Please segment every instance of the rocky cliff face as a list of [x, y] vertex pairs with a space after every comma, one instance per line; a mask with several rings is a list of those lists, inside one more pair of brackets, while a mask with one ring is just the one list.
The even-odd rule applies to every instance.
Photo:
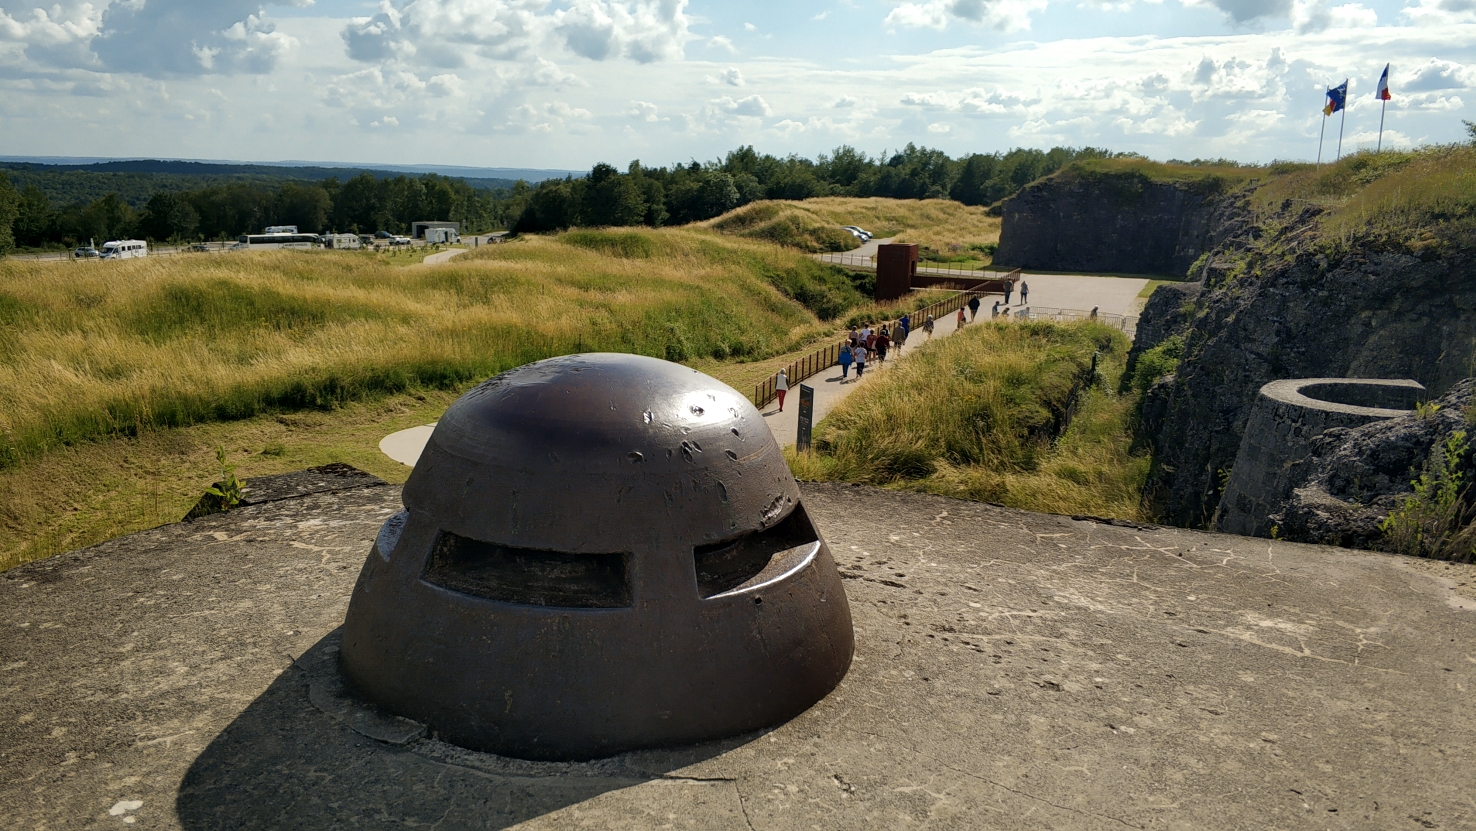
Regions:
[[1058, 271], [1114, 272], [1184, 276], [1201, 254], [1236, 230], [1237, 201], [1225, 194], [1225, 182], [1212, 176], [1190, 181], [1155, 181], [1139, 173], [1090, 173], [1069, 169], [1053, 177], [1037, 182], [1004, 203], [1001, 240], [993, 261], [998, 265]]
[[[1413, 378], [1438, 397], [1460, 380], [1476, 374], [1476, 244], [1458, 237], [1427, 245], [1391, 244], [1385, 240], [1321, 240], [1316, 208], [1291, 215], [1288, 203], [1284, 214], [1243, 230], [1211, 252], [1203, 270], [1205, 284], [1190, 321], [1183, 325], [1184, 357], [1175, 375], [1152, 389], [1143, 432], [1156, 457], [1147, 492], [1164, 520], [1178, 524], [1203, 526], [1213, 518], [1258, 389], [1273, 379], [1319, 377]], [[1153, 306], [1155, 317], [1168, 314], [1167, 303]]]

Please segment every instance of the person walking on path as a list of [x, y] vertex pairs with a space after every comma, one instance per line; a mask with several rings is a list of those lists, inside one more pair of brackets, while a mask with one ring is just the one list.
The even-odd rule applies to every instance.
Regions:
[[962, 306], [958, 309], [956, 323], [956, 328], [962, 328], [966, 323], [966, 308]]
[[786, 370], [781, 368], [778, 373], [776, 378], [775, 387], [777, 397], [779, 404], [779, 412], [783, 412], [785, 399], [789, 386]]
[[894, 340], [898, 340], [899, 344], [905, 341], [907, 335], [910, 334], [911, 324], [911, 319], [909, 314], [906, 313], [900, 318], [899, 323], [903, 333], [902, 337], [900, 339], [894, 338]]
[[968, 305], [971, 323], [976, 318], [977, 312], [981, 304], [977, 294], [969, 300]]
[[838, 359], [838, 363], [842, 370], [842, 376], [843, 382], [848, 376], [849, 369], [853, 361], [853, 350], [851, 344], [842, 344], [840, 348]]
[[887, 330], [884, 325], [879, 331], [875, 343], [877, 359], [878, 363], [884, 363], [886, 358], [887, 351], [890, 344], [890, 338], [887, 333]]
[[1000, 312], [1000, 301], [995, 301], [992, 308], [991, 313], [991, 319], [998, 319]]
[[873, 334], [869, 323], [864, 323], [858, 337], [858, 344], [863, 345], [869, 345], [872, 335]]
[[935, 321], [932, 315], [927, 315], [926, 319], [923, 325], [923, 329], [929, 338], [930, 339], [934, 331], [935, 325]]
[[1004, 287], [1004, 303], [1006, 306], [1010, 305], [1010, 300], [1013, 289], [1013, 282], [1006, 279]]
[[910, 333], [908, 327], [904, 326], [899, 323], [898, 327], [894, 327], [892, 339], [899, 356]]
[[865, 348], [870, 352], [874, 351], [877, 338], [877, 332], [868, 328], [864, 343]]
[[858, 346], [853, 352], [857, 374], [858, 381], [863, 375], [868, 356], [868, 349], [864, 346]]
[[859, 341], [859, 334], [858, 329], [852, 328], [849, 333], [848, 339], [851, 346], [854, 347]]
[[1028, 294], [1029, 292], [1028, 283], [1022, 280], [1020, 284], [1020, 301], [1022, 305], [1028, 304]]

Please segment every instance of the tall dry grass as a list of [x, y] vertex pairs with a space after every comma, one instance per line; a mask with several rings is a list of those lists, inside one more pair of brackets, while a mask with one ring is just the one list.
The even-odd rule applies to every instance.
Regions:
[[[1148, 458], [1133, 455], [1128, 427], [1134, 399], [1114, 394], [1129, 344], [1117, 330], [1091, 323], [990, 323], [976, 324], [951, 337], [922, 346], [901, 363], [854, 393], [821, 423], [812, 452], [791, 456], [797, 477], [826, 481], [853, 481], [992, 502], [1043, 512], [1142, 518], [1141, 489], [1147, 473]], [[1093, 354], [1098, 353], [1098, 378], [1090, 380]]]
[[697, 231], [640, 231], [655, 253], [643, 258], [613, 256], [588, 242], [538, 238], [481, 249], [439, 267], [395, 267], [374, 256], [347, 252], [290, 252], [85, 263], [0, 262], [0, 464], [1, 468], [58, 446], [150, 429], [245, 418], [274, 409], [329, 408], [350, 400], [419, 387], [453, 388], [539, 358], [579, 351], [621, 351], [681, 360], [696, 356], [755, 357], [784, 352], [830, 328], [786, 292], [834, 313], [862, 300], [839, 273], [792, 251]]
[[856, 225], [879, 237], [895, 237], [897, 242], [913, 242], [946, 255], [971, 246], [998, 242], [1001, 219], [988, 216], [984, 208], [967, 206], [951, 200], [903, 200], [874, 197], [825, 197], [798, 201], [773, 200], [752, 203], [702, 224], [723, 234], [763, 240], [811, 252], [852, 250], [858, 245], [854, 237], [839, 228], [844, 225]]

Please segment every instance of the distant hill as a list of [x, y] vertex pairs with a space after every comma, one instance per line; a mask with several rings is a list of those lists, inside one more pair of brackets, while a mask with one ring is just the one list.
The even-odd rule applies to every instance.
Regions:
[[0, 169], [18, 189], [35, 184], [54, 204], [63, 205], [94, 201], [109, 193], [117, 193], [123, 200], [138, 209], [156, 192], [175, 192], [233, 183], [277, 185], [290, 181], [320, 181], [334, 176], [342, 182], [364, 172], [379, 178], [436, 174], [461, 180], [477, 190], [495, 191], [511, 188], [519, 178], [532, 182], [568, 175], [568, 171], [423, 165], [405, 166], [360, 166], [332, 163], [287, 162], [268, 164], [211, 161], [0, 156]]
[[584, 171], [551, 169], [497, 168], [445, 165], [358, 164], [335, 162], [316, 162], [292, 160], [264, 163], [212, 160], [121, 159], [94, 157], [44, 157], [0, 155], [0, 167], [37, 166], [48, 169], [124, 173], [169, 173], [187, 175], [264, 175], [276, 178], [302, 178], [321, 179], [336, 175], [342, 177], [368, 171], [376, 175], [395, 174], [421, 175], [431, 173], [465, 180], [475, 187], [501, 187], [506, 185], [479, 185], [477, 180], [512, 182], [520, 179], [535, 183], [548, 179], [584, 175]]

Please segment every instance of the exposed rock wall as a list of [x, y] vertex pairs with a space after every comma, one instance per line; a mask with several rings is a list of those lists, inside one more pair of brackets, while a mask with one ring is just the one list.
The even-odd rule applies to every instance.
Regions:
[[1231, 229], [1230, 215], [1237, 213], [1237, 201], [1221, 192], [1222, 182], [1212, 178], [1190, 182], [1158, 182], [1136, 173], [1090, 174], [1069, 170], [1029, 186], [1003, 204], [1002, 236], [993, 262], [1005, 266], [1060, 271], [1114, 272], [1185, 276], [1191, 265]]
[[1186, 330], [1193, 318], [1195, 309], [1194, 304], [1202, 291], [1202, 283], [1197, 282], [1162, 285], [1151, 294], [1140, 315], [1122, 379], [1124, 392], [1129, 388], [1139, 357], [1175, 334]]
[[1270, 380], [1305, 377], [1413, 378], [1438, 396], [1462, 379], [1476, 374], [1476, 247], [1458, 243], [1424, 249], [1418, 257], [1403, 246], [1350, 244], [1334, 256], [1337, 246], [1317, 245], [1316, 211], [1310, 209], [1280, 220], [1271, 235], [1253, 228], [1212, 252], [1204, 268], [1204, 290], [1185, 329], [1185, 354], [1170, 387], [1153, 391], [1154, 424], [1145, 425], [1145, 437], [1156, 454], [1147, 493], [1163, 519], [1176, 524], [1204, 526], [1212, 520], [1221, 499], [1221, 485], [1232, 468], [1257, 391]]

